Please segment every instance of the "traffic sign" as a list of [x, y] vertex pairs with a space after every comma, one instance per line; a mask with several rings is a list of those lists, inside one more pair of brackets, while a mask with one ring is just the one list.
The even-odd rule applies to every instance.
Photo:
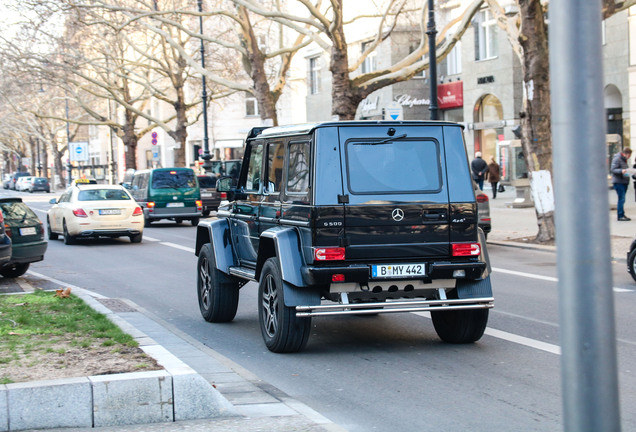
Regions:
[[88, 142], [70, 142], [69, 145], [69, 156], [71, 161], [84, 162], [89, 161]]
[[403, 107], [397, 102], [391, 102], [386, 106], [384, 120], [403, 120]]

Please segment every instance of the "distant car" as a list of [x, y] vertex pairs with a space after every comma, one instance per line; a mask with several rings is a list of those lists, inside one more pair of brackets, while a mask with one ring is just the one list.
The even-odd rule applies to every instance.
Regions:
[[50, 193], [50, 184], [48, 179], [44, 177], [27, 177], [29, 180], [25, 182], [28, 183], [24, 186], [24, 190], [32, 193], [36, 191], [42, 191]]
[[12, 252], [10, 260], [0, 268], [0, 274], [5, 277], [10, 278], [14, 278], [22, 275], [28, 270], [30, 263], [35, 262], [42, 261], [48, 245], [44, 235], [44, 229], [43, 224], [36, 214], [23, 202], [21, 198], [15, 197], [11, 198], [0, 198], [0, 206], [4, 219], [4, 226], [6, 229], [6, 234], [11, 237], [12, 243]]
[[9, 189], [12, 178], [11, 174], [5, 174], [3, 177], [3, 188], [5, 189]]
[[491, 220], [489, 202], [489, 198], [484, 192], [480, 190], [477, 184], [474, 181], [473, 184], [478, 211], [478, 226], [483, 230], [486, 237], [487, 237], [491, 230]]
[[636, 282], [636, 239], [634, 239], [631, 244], [631, 245], [627, 254], [627, 262], [628, 272]]
[[98, 185], [94, 180], [82, 182], [76, 181], [65, 191], [59, 199], [54, 199], [49, 202], [53, 205], [47, 214], [48, 238], [55, 241], [62, 234], [65, 244], [74, 244], [78, 238], [116, 237], [129, 236], [131, 243], [140, 243], [142, 239], [144, 224], [143, 210], [124, 187], [117, 185]]
[[15, 190], [18, 191], [25, 191], [26, 189], [28, 184], [33, 177], [29, 176], [24, 176], [18, 178], [15, 185]]
[[1, 210], [0, 212], [0, 267], [9, 262], [11, 258], [12, 254], [12, 242], [10, 236], [6, 234], [6, 230], [4, 220], [4, 216]]
[[16, 190], [16, 184], [18, 179], [22, 177], [28, 177], [33, 175], [29, 172], [27, 171], [24, 171], [20, 172], [15, 172], [11, 175], [11, 179], [9, 183], [9, 189]]
[[239, 176], [242, 164], [242, 160], [222, 160], [218, 161], [211, 161], [211, 173], [217, 177], [224, 176], [229, 176], [233, 178], [233, 181], [238, 181]]
[[213, 175], [198, 175], [197, 177], [200, 189], [200, 193], [203, 209], [202, 215], [208, 217], [211, 211], [216, 211], [218, 208], [221, 201], [221, 193], [217, 192], [216, 185], [217, 177]]

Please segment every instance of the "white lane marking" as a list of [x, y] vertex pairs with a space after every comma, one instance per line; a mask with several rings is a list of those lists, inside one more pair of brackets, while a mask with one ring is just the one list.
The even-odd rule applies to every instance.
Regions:
[[151, 237], [144, 235], [143, 238], [144, 241], [157, 242], [161, 241], [161, 240]]
[[[533, 274], [498, 268], [493, 267], [492, 269], [493, 271], [507, 274], [529, 278], [543, 280], [553, 282], [558, 282], [558, 278]], [[627, 289], [623, 288], [613, 287], [613, 291], [619, 293], [629, 292], [633, 292], [635, 290]]]
[[[543, 342], [500, 330], [493, 329], [489, 327], [487, 327], [484, 333], [490, 336], [532, 348], [548, 352], [554, 354], [561, 355], [560, 346]], [[431, 319], [429, 312], [412, 312], [413, 314]]]
[[163, 245], [178, 249], [193, 253], [195, 252], [194, 248], [192, 248], [184, 246], [169, 242], [162, 242], [159, 244]]

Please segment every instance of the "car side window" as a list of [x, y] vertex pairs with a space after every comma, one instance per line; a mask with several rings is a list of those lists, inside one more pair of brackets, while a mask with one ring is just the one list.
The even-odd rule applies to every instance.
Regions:
[[298, 143], [289, 143], [288, 170], [286, 190], [288, 194], [306, 194], [309, 188], [310, 158], [310, 146], [309, 142], [302, 142]]
[[267, 190], [269, 194], [276, 194], [280, 193], [282, 184], [282, 177], [284, 162], [284, 145], [281, 141], [276, 143], [269, 143], [267, 147], [268, 151], [267, 172], [268, 179]]
[[263, 151], [263, 147], [262, 143], [254, 143], [252, 146], [250, 155], [246, 181], [245, 186], [245, 191], [248, 193], [257, 193], [260, 191], [261, 179], [261, 174]]

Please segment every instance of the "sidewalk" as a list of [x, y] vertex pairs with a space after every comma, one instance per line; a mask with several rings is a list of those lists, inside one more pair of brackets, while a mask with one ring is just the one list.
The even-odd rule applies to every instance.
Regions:
[[[525, 245], [540, 249], [556, 250], [554, 246], [545, 246], [528, 244], [524, 239], [533, 240], [538, 231], [535, 207], [519, 208], [512, 208], [511, 204], [517, 197], [515, 188], [506, 185], [506, 192], [498, 193], [496, 199], [492, 199], [492, 190], [485, 185], [485, 192], [489, 199], [492, 224], [492, 230], [488, 237], [488, 243], [499, 244], [504, 243], [510, 245]], [[612, 258], [616, 260], [625, 260], [627, 252], [636, 235], [636, 201], [633, 187], [631, 184], [626, 197], [625, 213], [634, 220], [626, 222], [617, 222], [616, 211], [617, 196], [613, 189], [608, 189], [610, 207], [609, 211], [611, 251]], [[583, 195], [582, 199], [590, 198]]]

